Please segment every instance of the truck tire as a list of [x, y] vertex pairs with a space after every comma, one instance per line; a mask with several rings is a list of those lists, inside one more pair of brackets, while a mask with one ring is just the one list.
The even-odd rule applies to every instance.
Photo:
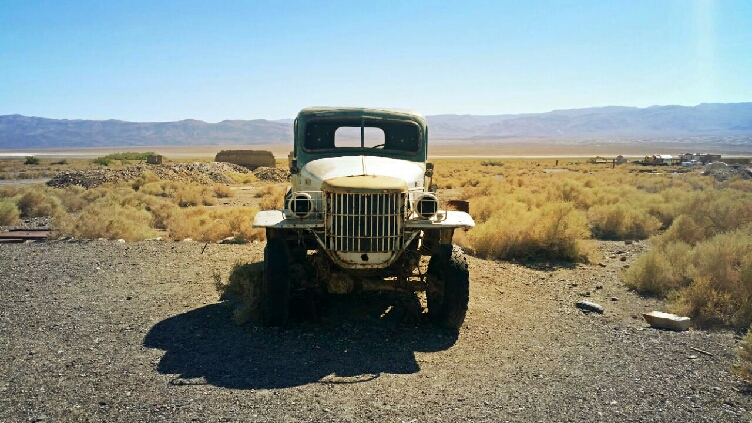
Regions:
[[289, 251], [285, 241], [278, 238], [269, 238], [264, 251], [264, 267], [260, 303], [260, 318], [262, 325], [272, 327], [283, 326], [288, 322], [290, 306], [291, 284], [289, 257]]
[[428, 287], [426, 293], [429, 318], [431, 322], [439, 326], [451, 329], [459, 329], [463, 324], [468, 307], [469, 297], [469, 273], [466, 259], [460, 247], [442, 243], [436, 253], [432, 255], [428, 265], [427, 276]]

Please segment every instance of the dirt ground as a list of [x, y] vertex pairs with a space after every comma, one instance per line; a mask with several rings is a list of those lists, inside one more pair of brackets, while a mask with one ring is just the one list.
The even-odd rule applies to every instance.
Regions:
[[[470, 258], [471, 292], [468, 316], [459, 333], [445, 331], [406, 318], [410, 296], [370, 293], [334, 298], [319, 321], [298, 323], [285, 329], [269, 329], [249, 324], [237, 327], [232, 318], [232, 306], [219, 300], [212, 276], [216, 270], [226, 278], [234, 262], [260, 262], [264, 243], [233, 245], [156, 241], [133, 242], [56, 240], [42, 243], [0, 245], [0, 333], [4, 334], [0, 350], [0, 421], [415, 421], [749, 421], [752, 417], [750, 390], [730, 372], [738, 339], [732, 332], [693, 330], [681, 333], [649, 329], [640, 316], [642, 312], [663, 308], [662, 303], [634, 295], [622, 285], [620, 271], [647, 247], [646, 243], [598, 242], [599, 264], [568, 266], [555, 263], [518, 264]], [[605, 314], [583, 314], [574, 303], [585, 297], [604, 306]]]

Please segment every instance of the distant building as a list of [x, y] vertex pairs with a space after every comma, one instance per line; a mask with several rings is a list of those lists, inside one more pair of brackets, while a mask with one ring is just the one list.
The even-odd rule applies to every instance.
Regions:
[[697, 154], [695, 158], [695, 159], [703, 164], [718, 162], [722, 159], [720, 154], [715, 154], [703, 153], [701, 154]]
[[644, 162], [645, 164], [660, 165], [669, 165], [673, 164], [674, 158], [670, 155], [662, 155], [658, 155], [646, 156]]
[[680, 156], [680, 159], [682, 163], [689, 162], [697, 161], [696, 155], [693, 153], [685, 153]]
[[147, 158], [147, 163], [150, 164], [162, 164], [163, 160], [163, 159], [162, 155], [148, 155]]
[[252, 170], [262, 166], [269, 167], [275, 167], [276, 163], [275, 159], [271, 151], [259, 150], [222, 150], [216, 155], [215, 160], [217, 162], [223, 162], [236, 164]]

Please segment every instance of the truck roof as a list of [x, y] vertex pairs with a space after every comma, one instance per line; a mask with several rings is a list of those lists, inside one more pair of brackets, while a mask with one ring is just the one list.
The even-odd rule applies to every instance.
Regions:
[[343, 107], [310, 107], [302, 109], [297, 116], [306, 120], [311, 117], [342, 116], [352, 117], [357, 116], [364, 116], [384, 118], [399, 118], [412, 120], [416, 121], [424, 127], [426, 126], [426, 121], [424, 117], [421, 113], [409, 110], [403, 109], [375, 108]]

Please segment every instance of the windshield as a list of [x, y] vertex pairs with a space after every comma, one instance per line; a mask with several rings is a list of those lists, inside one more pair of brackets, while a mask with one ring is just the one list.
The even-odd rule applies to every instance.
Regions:
[[335, 119], [322, 118], [308, 121], [306, 125], [303, 147], [307, 152], [357, 148], [390, 150], [396, 152], [414, 153], [419, 151], [421, 137], [419, 125], [411, 121], [397, 121], [356, 117], [344, 119], [340, 117]]

